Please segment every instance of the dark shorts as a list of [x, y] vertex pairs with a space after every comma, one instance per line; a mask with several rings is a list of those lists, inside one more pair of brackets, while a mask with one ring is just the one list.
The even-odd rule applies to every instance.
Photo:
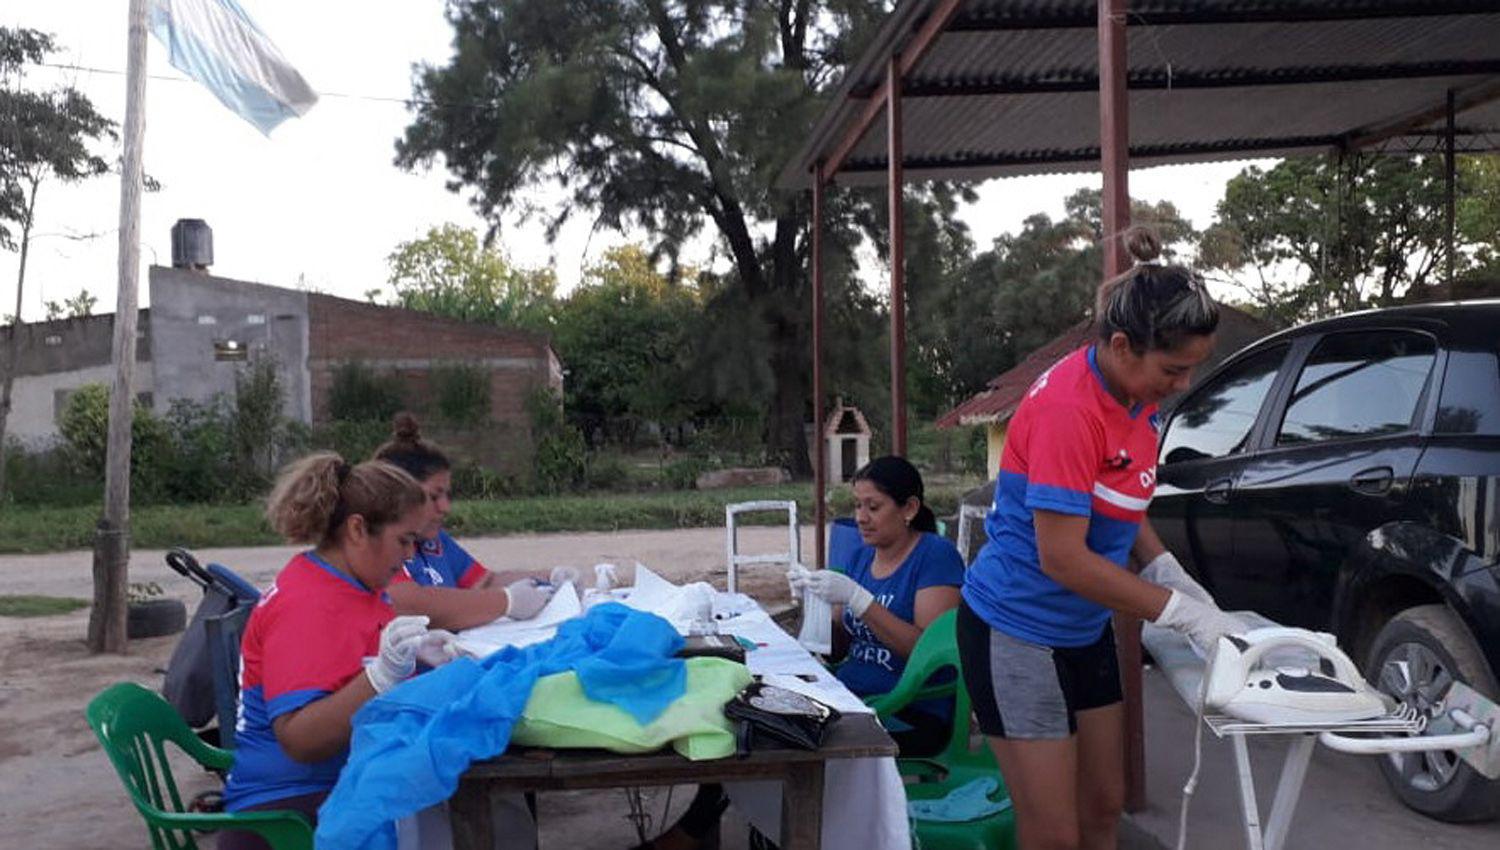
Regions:
[[957, 642], [965, 679], [980, 729], [985, 735], [1013, 739], [1065, 739], [1077, 732], [1076, 713], [1112, 705], [1123, 700], [1112, 627], [1106, 625], [1099, 640], [1085, 647], [1051, 647], [1023, 641], [991, 628], [964, 602], [960, 608], [957, 621]]

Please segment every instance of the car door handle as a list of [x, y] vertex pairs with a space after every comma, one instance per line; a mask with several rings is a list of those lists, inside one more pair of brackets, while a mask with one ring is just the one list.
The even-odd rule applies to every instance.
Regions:
[[1380, 495], [1389, 491], [1394, 481], [1394, 471], [1389, 467], [1375, 467], [1355, 473], [1349, 480], [1349, 487], [1356, 492], [1367, 494]]
[[1226, 478], [1209, 483], [1203, 490], [1203, 496], [1206, 501], [1216, 504], [1227, 504], [1233, 485], [1232, 479]]

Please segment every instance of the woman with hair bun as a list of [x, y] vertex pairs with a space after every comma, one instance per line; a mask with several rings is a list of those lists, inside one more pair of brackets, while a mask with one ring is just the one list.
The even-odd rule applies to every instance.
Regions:
[[446, 454], [422, 438], [417, 419], [404, 411], [394, 418], [391, 439], [377, 449], [373, 459], [396, 465], [416, 479], [427, 496], [429, 509], [414, 553], [397, 574], [388, 591], [399, 613], [428, 615], [435, 626], [456, 631], [488, 623], [505, 615], [513, 619], [534, 618], [550, 599], [554, 588], [568, 580], [577, 580], [577, 572], [564, 566], [543, 574], [491, 572], [464, 550], [442, 527], [451, 508], [452, 466]]
[[[317, 809], [333, 787], [348, 755], [352, 714], [367, 701], [413, 674], [417, 660], [436, 667], [454, 657], [453, 635], [427, 628], [427, 617], [398, 616], [384, 590], [410, 555], [428, 515], [426, 494], [409, 474], [385, 462], [367, 462], [352, 467], [336, 454], [327, 451], [306, 457], [284, 468], [268, 499], [266, 515], [272, 527], [288, 541], [313, 547], [291, 559], [251, 614], [242, 640], [240, 709], [234, 762], [225, 785], [225, 808], [232, 812], [277, 809], [297, 810], [315, 822]], [[268, 845], [254, 832], [226, 832], [218, 839], [221, 850], [257, 850]]]
[[[831, 569], [810, 571], [795, 566], [787, 575], [797, 593], [804, 587], [834, 606], [834, 655], [845, 659], [835, 673], [853, 693], [862, 696], [886, 693], [896, 684], [916, 643], [929, 623], [959, 604], [964, 575], [964, 561], [953, 544], [937, 533], [936, 518], [925, 502], [923, 481], [917, 469], [902, 457], [888, 456], [871, 461], [852, 477], [856, 524], [864, 545], [857, 550], [850, 563], [830, 565]], [[951, 731], [952, 701], [934, 700], [913, 705], [896, 715], [902, 726], [891, 730], [903, 756], [932, 755], [944, 747]]]
[[[1124, 797], [1122, 694], [1110, 617], [1116, 611], [1180, 631], [1207, 652], [1225, 635], [1245, 631], [1243, 622], [1219, 610], [1207, 592], [1188, 577], [1151, 528], [1145, 514], [1155, 488], [1159, 401], [1188, 387], [1194, 369], [1211, 354], [1219, 313], [1198, 275], [1183, 267], [1157, 263], [1161, 245], [1153, 232], [1135, 228], [1124, 237], [1136, 266], [1101, 285], [1097, 307], [1098, 339], [1062, 359], [1036, 380], [1009, 423], [993, 504], [984, 524], [988, 540], [966, 575], [957, 625], [961, 662], [979, 724], [997, 758], [1016, 812], [1020, 846], [1027, 848], [1114, 848]], [[1139, 576], [1125, 568], [1131, 558], [1146, 566]]]

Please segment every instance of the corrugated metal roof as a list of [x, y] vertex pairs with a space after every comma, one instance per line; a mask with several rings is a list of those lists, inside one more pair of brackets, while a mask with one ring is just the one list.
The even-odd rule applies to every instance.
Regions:
[[[1500, 149], [1500, 3], [1453, 0], [1182, 0], [1134, 0], [1129, 20], [1130, 132], [1133, 166], [1327, 151], [1369, 130], [1443, 106], [1450, 88], [1481, 103], [1460, 113], [1457, 147], [1468, 152]], [[969, 0], [904, 82], [903, 142], [908, 179], [981, 177], [1097, 168], [1098, 149], [1097, 37], [1093, 2]], [[866, 54], [854, 64], [802, 150], [781, 176], [783, 186], [807, 186], [809, 168], [838, 145], [881, 82], [890, 56], [904, 47], [938, 0], [907, 0], [897, 7]], [[856, 146], [838, 175], [841, 183], [883, 183], [886, 164], [885, 123], [879, 118]], [[1440, 113], [1379, 143], [1384, 150], [1434, 149]]]

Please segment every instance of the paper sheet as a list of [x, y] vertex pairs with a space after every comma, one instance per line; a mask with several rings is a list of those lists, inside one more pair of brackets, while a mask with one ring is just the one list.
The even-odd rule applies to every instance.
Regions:
[[457, 636], [461, 648], [479, 657], [484, 657], [508, 645], [525, 646], [549, 639], [555, 635], [558, 626], [564, 621], [578, 616], [583, 612], [579, 596], [572, 582], [566, 582], [558, 588], [548, 603], [535, 618], [528, 620], [513, 620], [507, 617], [502, 617], [488, 624], [465, 630]]

